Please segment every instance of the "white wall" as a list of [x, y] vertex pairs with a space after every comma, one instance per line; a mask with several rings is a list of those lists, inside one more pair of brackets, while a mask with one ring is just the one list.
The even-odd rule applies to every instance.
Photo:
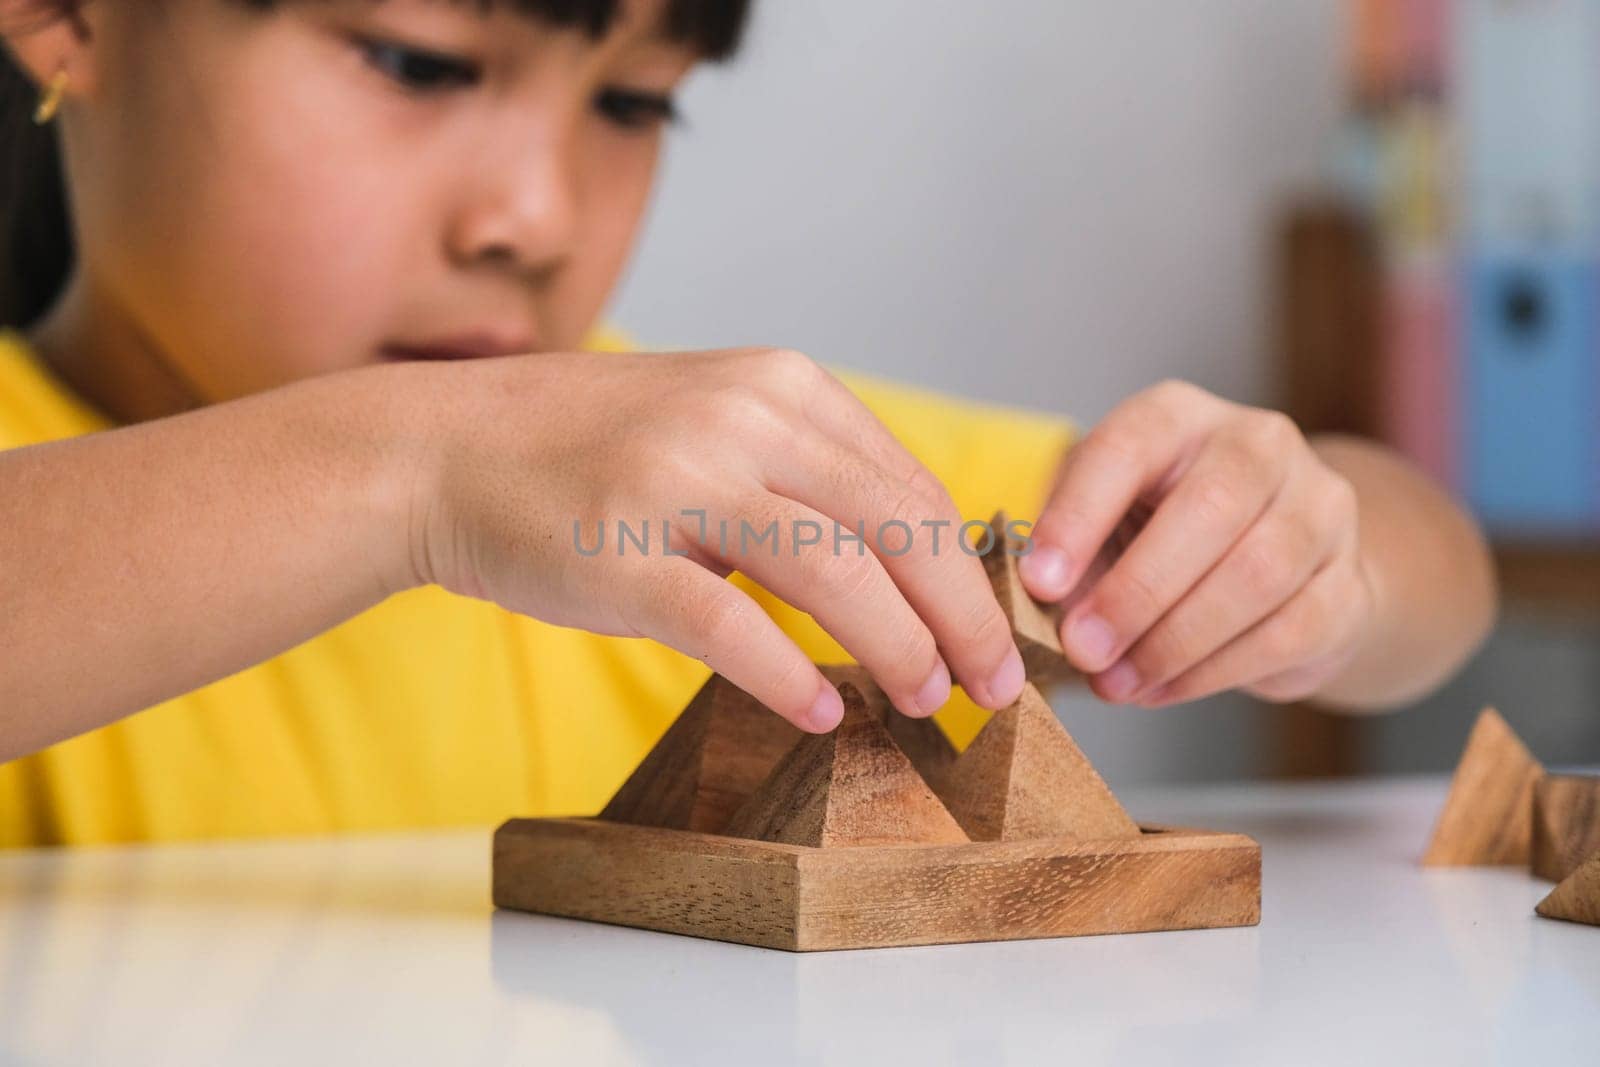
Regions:
[[[1176, 374], [1243, 401], [1267, 397], [1268, 229], [1282, 195], [1315, 182], [1339, 112], [1340, 4], [1323, 0], [760, 0], [748, 47], [731, 68], [701, 75], [682, 100], [690, 125], [675, 136], [650, 227], [614, 317], [647, 343], [684, 347], [758, 343], [798, 347], [815, 357], [977, 397], [1048, 407], [1091, 422], [1135, 389]], [[1262, 768], [1259, 712], [1238, 699], [1215, 700], [1173, 715], [1104, 709], [1082, 693], [1059, 696], [1057, 706], [1112, 783], [1250, 774]]]
[[778, 344], [801, 348], [816, 357], [976, 396], [1037, 404], [1093, 420], [1125, 394], [1173, 373], [1244, 400], [1264, 397], [1265, 234], [1281, 194], [1315, 180], [1338, 113], [1341, 3], [1321, 0], [759, 0], [748, 46], [731, 68], [702, 74], [684, 97], [689, 123], [673, 143], [650, 230], [615, 313], [642, 338], [665, 345]]

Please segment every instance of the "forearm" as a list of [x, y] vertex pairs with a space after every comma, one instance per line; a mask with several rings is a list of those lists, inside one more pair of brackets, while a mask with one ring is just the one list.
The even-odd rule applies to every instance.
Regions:
[[1374, 595], [1374, 617], [1352, 661], [1313, 697], [1318, 703], [1349, 710], [1378, 709], [1416, 699], [1438, 685], [1462, 664], [1490, 631], [1498, 606], [1492, 558], [1477, 525], [1440, 488], [1384, 447], [1354, 438], [1326, 435], [1311, 441], [1321, 459], [1352, 482], [1359, 499], [1361, 552]]
[[182, 415], [84, 437], [0, 453], [0, 674], [0, 760], [11, 758], [176, 696], [270, 657], [363, 610], [405, 584], [404, 471], [392, 439], [392, 383], [370, 370], [313, 380]]

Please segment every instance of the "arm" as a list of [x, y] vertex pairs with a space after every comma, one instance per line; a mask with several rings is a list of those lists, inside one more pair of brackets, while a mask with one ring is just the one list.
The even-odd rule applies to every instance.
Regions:
[[1064, 601], [1062, 643], [1102, 699], [1163, 707], [1236, 687], [1271, 701], [1314, 700], [1342, 708], [1379, 708], [1414, 699], [1443, 680], [1481, 642], [1494, 616], [1494, 582], [1486, 546], [1470, 519], [1419, 474], [1380, 446], [1339, 438], [1308, 439], [1282, 414], [1228, 402], [1186, 383], [1168, 382], [1131, 397], [1067, 454], [1056, 487], [1034, 530], [1035, 551], [1021, 561], [1023, 580], [1039, 599]]
[[[737, 569], [817, 620], [908, 714], [929, 715], [949, 698], [952, 675], [985, 707], [1009, 705], [1023, 687], [1022, 661], [979, 561], [962, 551], [933, 552], [925, 538], [898, 556], [830, 552], [799, 526], [879, 529], [888, 520], [961, 522], [947, 491], [838, 380], [796, 352], [751, 349], [663, 355], [542, 354], [458, 363], [383, 365], [324, 377], [148, 424], [0, 454], [0, 596], [11, 610], [0, 620], [0, 758], [9, 758], [140, 709], [257, 662], [310, 637], [400, 589], [431, 582], [552, 623], [613, 635], [648, 636], [698, 658], [804, 729], [830, 730], [843, 711], [839, 696], [810, 659], [726, 574]], [[675, 525], [670, 555], [659, 532], [652, 552], [621, 552], [615, 523], [655, 522], [700, 508], [713, 532], [709, 544]], [[749, 554], [723, 548], [714, 533], [721, 521], [779, 533]], [[613, 525], [607, 551], [589, 556], [577, 550], [575, 524], [590, 538], [600, 521]]]
[[1371, 709], [1420, 697], [1450, 676], [1485, 639], [1496, 617], [1497, 591], [1492, 557], [1478, 528], [1444, 492], [1385, 447], [1355, 438], [1326, 435], [1311, 438], [1316, 453], [1354, 487], [1359, 503], [1359, 536], [1366, 570], [1374, 589], [1374, 615], [1348, 666], [1311, 695], [1313, 700], [1336, 708]]
[[388, 431], [396, 400], [382, 375], [348, 375], [310, 381], [175, 417], [0, 454], [0, 625], [0, 761], [135, 712], [267, 658], [376, 603], [403, 585], [404, 524], [395, 522], [407, 490], [404, 458]]

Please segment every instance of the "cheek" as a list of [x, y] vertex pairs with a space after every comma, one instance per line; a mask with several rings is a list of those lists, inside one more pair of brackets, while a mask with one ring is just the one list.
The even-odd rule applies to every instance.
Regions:
[[410, 259], [403, 220], [410, 204], [402, 171], [373, 182], [363, 174], [361, 160], [331, 153], [292, 158], [271, 153], [264, 156], [245, 154], [229, 162], [218, 176], [217, 193], [195, 239], [207, 274], [201, 284], [235, 309], [227, 316], [231, 327], [258, 338], [271, 338], [275, 349], [265, 374], [281, 381], [356, 365], [366, 361], [399, 286], [398, 272]]
[[581, 237], [557, 289], [552, 316], [560, 325], [551, 338], [551, 347], [572, 348], [578, 346], [597, 319], [615, 287], [636, 241], [654, 180], [659, 153], [656, 143], [632, 144], [610, 133], [588, 154], [584, 180]]
[[404, 220], [418, 210], [418, 192], [406, 186], [406, 168], [386, 166], [375, 135], [357, 136], [361, 124], [326, 104], [329, 96], [315, 78], [285, 80], [278, 71], [252, 72], [247, 55], [227, 79], [208, 85], [201, 104], [191, 91], [182, 97], [197, 112], [184, 123], [152, 117], [119, 120], [128, 128], [163, 131], [159, 138], [121, 147], [111, 169], [119, 181], [104, 195], [93, 232], [102, 235], [102, 257], [130, 309], [184, 377], [208, 400], [221, 400], [368, 361], [399, 286], [394, 272], [416, 254]]

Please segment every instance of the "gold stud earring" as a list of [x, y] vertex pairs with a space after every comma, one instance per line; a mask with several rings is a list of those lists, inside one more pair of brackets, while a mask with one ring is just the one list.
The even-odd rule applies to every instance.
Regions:
[[65, 68], [56, 72], [41, 92], [40, 98], [32, 117], [35, 124], [43, 125], [51, 121], [58, 112], [68, 81], [68, 76]]

